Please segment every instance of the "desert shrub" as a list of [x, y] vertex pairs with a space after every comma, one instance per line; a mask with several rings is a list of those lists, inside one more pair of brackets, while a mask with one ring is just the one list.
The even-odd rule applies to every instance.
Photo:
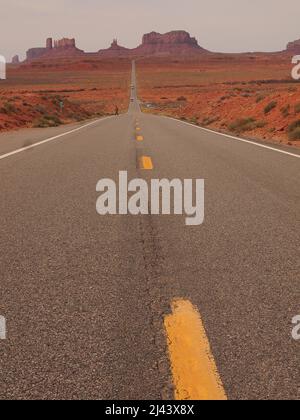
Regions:
[[300, 140], [300, 127], [295, 128], [292, 132], [289, 133], [289, 139], [292, 140]]
[[285, 118], [289, 116], [290, 112], [290, 105], [288, 105], [284, 106], [282, 109], [281, 107], [281, 112], [283, 116], [284, 118], [285, 116]]
[[300, 140], [300, 120], [297, 120], [295, 121], [289, 125], [288, 130], [289, 138], [292, 140]]
[[258, 95], [256, 98], [256, 103], [259, 103], [265, 99], [265, 96], [263, 95]]
[[35, 122], [34, 127], [39, 128], [56, 127], [62, 124], [61, 120], [56, 116], [54, 115], [46, 115], [42, 117]]
[[212, 124], [218, 121], [219, 119], [219, 117], [207, 117], [203, 119], [202, 124], [203, 126], [207, 126]]
[[35, 107], [35, 111], [41, 113], [41, 114], [45, 114], [46, 112], [46, 111], [45, 107], [44, 107], [40, 105], [36, 105]]
[[182, 102], [186, 102], [187, 100], [187, 98], [183, 96], [179, 96], [181, 97], [177, 98], [177, 101]]
[[267, 124], [263, 121], [257, 121], [253, 118], [241, 118], [243, 119], [238, 119], [234, 122], [229, 125], [228, 128], [232, 131], [238, 133], [246, 132], [247, 131], [251, 131], [257, 128], [262, 128]]
[[270, 102], [265, 108], [264, 111], [265, 114], [271, 113], [270, 112], [277, 107], [277, 102], [275, 101]]
[[196, 116], [192, 117], [190, 121], [191, 121], [192, 124], [194, 124], [198, 125], [199, 123], [198, 118], [199, 117]]
[[290, 132], [294, 131], [295, 129], [300, 127], [300, 120], [297, 120], [295, 121], [289, 125], [288, 130]]
[[4, 103], [2, 108], [1, 109], [1, 113], [8, 114], [6, 115], [12, 114], [17, 112], [17, 108], [11, 103], [9, 102], [5, 102], [7, 103]]
[[296, 114], [300, 113], [300, 103], [297, 103], [295, 106], [295, 112]]
[[256, 121], [256, 127], [254, 128], [263, 128], [268, 124], [264, 121], [258, 121], [257, 123]]

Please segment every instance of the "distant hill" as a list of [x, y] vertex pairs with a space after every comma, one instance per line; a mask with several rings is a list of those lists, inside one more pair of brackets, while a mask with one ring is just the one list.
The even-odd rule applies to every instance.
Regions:
[[[115, 38], [110, 47], [106, 49], [102, 49], [97, 52], [85, 52], [77, 48], [75, 39], [64, 38], [53, 42], [52, 38], [47, 38], [45, 47], [32, 48], [27, 51], [26, 58], [27, 62], [43, 59], [48, 60], [60, 58], [102, 58], [127, 58], [150, 57], [162, 57], [173, 56], [179, 58], [183, 58], [200, 56], [204, 54], [214, 54], [200, 46], [195, 38], [191, 36], [188, 32], [179, 30], [180, 31], [172, 31], [165, 34], [161, 34], [156, 32], [152, 32], [144, 35], [141, 43], [138, 47], [131, 49], [120, 46]], [[286, 50], [277, 53], [300, 54], [300, 40], [288, 44]], [[226, 56], [229, 54], [218, 53]], [[277, 54], [275, 53], [263, 53], [266, 54]]]

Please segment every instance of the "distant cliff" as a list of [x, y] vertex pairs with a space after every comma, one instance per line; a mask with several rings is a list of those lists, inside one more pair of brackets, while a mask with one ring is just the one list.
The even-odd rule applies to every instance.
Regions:
[[60, 40], [54, 41], [54, 46], [52, 38], [48, 38], [46, 41], [46, 47], [42, 48], [32, 48], [27, 51], [26, 56], [27, 60], [33, 60], [41, 57], [46, 58], [64, 57], [75, 56], [84, 54], [84, 51], [77, 49], [75, 39], [64, 38]]
[[185, 31], [173, 31], [165, 34], [161, 34], [154, 32], [144, 35], [142, 43], [135, 51], [146, 55], [171, 55], [175, 54], [184, 55], [196, 54], [206, 52], [204, 48], [200, 47], [196, 39], [191, 37], [189, 33]]
[[117, 39], [114, 39], [111, 45], [108, 49], [102, 49], [97, 52], [100, 54], [106, 57], [121, 57], [128, 56], [131, 54], [131, 50], [126, 48], [119, 45]]
[[300, 39], [289, 43], [287, 46], [287, 51], [295, 54], [300, 54]]
[[[144, 35], [142, 40], [142, 44], [135, 48], [129, 49], [119, 45], [118, 41], [114, 39], [110, 47], [106, 49], [102, 49], [94, 53], [86, 53], [76, 47], [75, 39], [64, 38], [53, 42], [52, 38], [46, 39], [46, 46], [41, 48], [32, 48], [27, 51], [27, 61], [30, 61], [43, 58], [46, 59], [69, 57], [86, 57], [131, 58], [158, 56], [191, 57], [198, 56], [205, 53], [209, 53], [209, 51], [200, 46], [197, 40], [186, 31], [180, 30], [178, 31], [172, 31], [165, 34], [161, 34], [156, 32], [152, 32]], [[300, 54], [300, 40], [288, 43], [285, 53]]]

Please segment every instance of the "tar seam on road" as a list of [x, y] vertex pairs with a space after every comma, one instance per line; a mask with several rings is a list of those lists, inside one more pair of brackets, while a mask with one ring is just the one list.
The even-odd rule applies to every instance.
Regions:
[[206, 333], [199, 313], [195, 307], [187, 300], [178, 299], [172, 302], [172, 314], [165, 316], [164, 323], [167, 335], [169, 353], [175, 389], [175, 400], [228, 400], [214, 360]]
[[221, 136], [231, 139], [238, 140], [238, 141], [254, 145], [263, 148], [278, 152], [279, 153], [287, 155], [298, 158], [300, 158], [300, 155], [298, 155], [293, 153], [278, 149], [274, 147], [269, 146], [257, 143], [253, 141], [244, 139], [215, 131], [206, 128], [200, 127], [190, 123], [179, 120], [175, 118], [163, 116], [163, 118], [165, 118], [176, 121], [176, 122], [184, 124], [192, 127], [198, 129], [215, 134]]
[[58, 135], [41, 141], [36, 143], [16, 150], [5, 154], [0, 156], [0, 160], [1, 160], [6, 158], [17, 154], [39, 146], [54, 140], [58, 139], [67, 135], [70, 134], [74, 133], [83, 129], [87, 127], [108, 119], [113, 118], [111, 117], [107, 117], [105, 118], [99, 119], [90, 123], [86, 124], [82, 126], [67, 132]]

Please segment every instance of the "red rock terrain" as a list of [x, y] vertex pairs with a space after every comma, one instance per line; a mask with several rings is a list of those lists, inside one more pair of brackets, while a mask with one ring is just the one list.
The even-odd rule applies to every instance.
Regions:
[[183, 61], [178, 59], [170, 61], [163, 59], [146, 59], [138, 62], [139, 95], [143, 102], [143, 112], [157, 113], [183, 119], [198, 125], [249, 138], [266, 140], [272, 142], [300, 146], [300, 84], [291, 79], [291, 56], [285, 54], [273, 55], [246, 55], [206, 56], [196, 60]]
[[88, 58], [100, 56], [106, 58], [119, 57], [129, 57], [131, 58], [144, 56], [163, 55], [181, 55], [179, 56], [193, 55], [206, 52], [204, 48], [200, 47], [196, 39], [191, 37], [186, 31], [173, 31], [165, 34], [161, 34], [154, 32], [147, 34], [143, 36], [142, 44], [136, 48], [130, 49], [120, 46], [115, 39], [108, 49], [102, 49], [95, 53], [86, 53], [76, 47], [75, 39], [70, 39], [64, 38], [53, 43], [52, 38], [47, 38], [45, 47], [32, 48], [27, 51], [26, 57], [27, 61], [43, 58], [48, 59], [60, 57], [75, 57], [80, 56]]
[[18, 66], [8, 66], [7, 81], [0, 81], [0, 132], [18, 128], [55, 126], [66, 123], [112, 114], [115, 110], [117, 104], [121, 112], [128, 109], [130, 82], [131, 61], [127, 60], [109, 60], [93, 61], [86, 63], [72, 59], [63, 59], [55, 60], [55, 66], [52, 59], [36, 61]]
[[199, 46], [197, 40], [191, 37], [190, 34], [184, 31], [173, 31], [163, 35], [155, 32], [144, 35], [143, 39], [142, 44], [134, 50], [134, 54], [143, 56], [172, 55], [188, 56], [206, 52], [206, 50]]
[[[109, 48], [95, 53], [86, 53], [76, 47], [75, 39], [64, 39], [53, 42], [52, 38], [48, 38], [44, 48], [32, 48], [27, 53], [27, 60], [19, 65], [16, 58], [13, 65], [8, 70], [8, 80], [0, 84], [0, 131], [18, 127], [56, 124], [112, 113], [117, 103], [121, 112], [127, 109], [129, 96], [131, 60], [136, 58], [139, 81], [139, 96], [144, 100], [144, 111], [165, 114], [188, 120], [201, 125], [243, 136], [299, 146], [300, 140], [300, 105], [299, 84], [291, 79], [292, 56], [300, 53], [300, 40], [289, 43], [286, 50], [278, 53], [256, 53], [232, 54], [212, 53], [199, 46], [197, 40], [184, 31], [173, 31], [163, 35], [154, 32], [144, 35], [142, 44], [133, 50], [120, 46], [115, 39]], [[61, 109], [61, 101], [65, 105]]]

